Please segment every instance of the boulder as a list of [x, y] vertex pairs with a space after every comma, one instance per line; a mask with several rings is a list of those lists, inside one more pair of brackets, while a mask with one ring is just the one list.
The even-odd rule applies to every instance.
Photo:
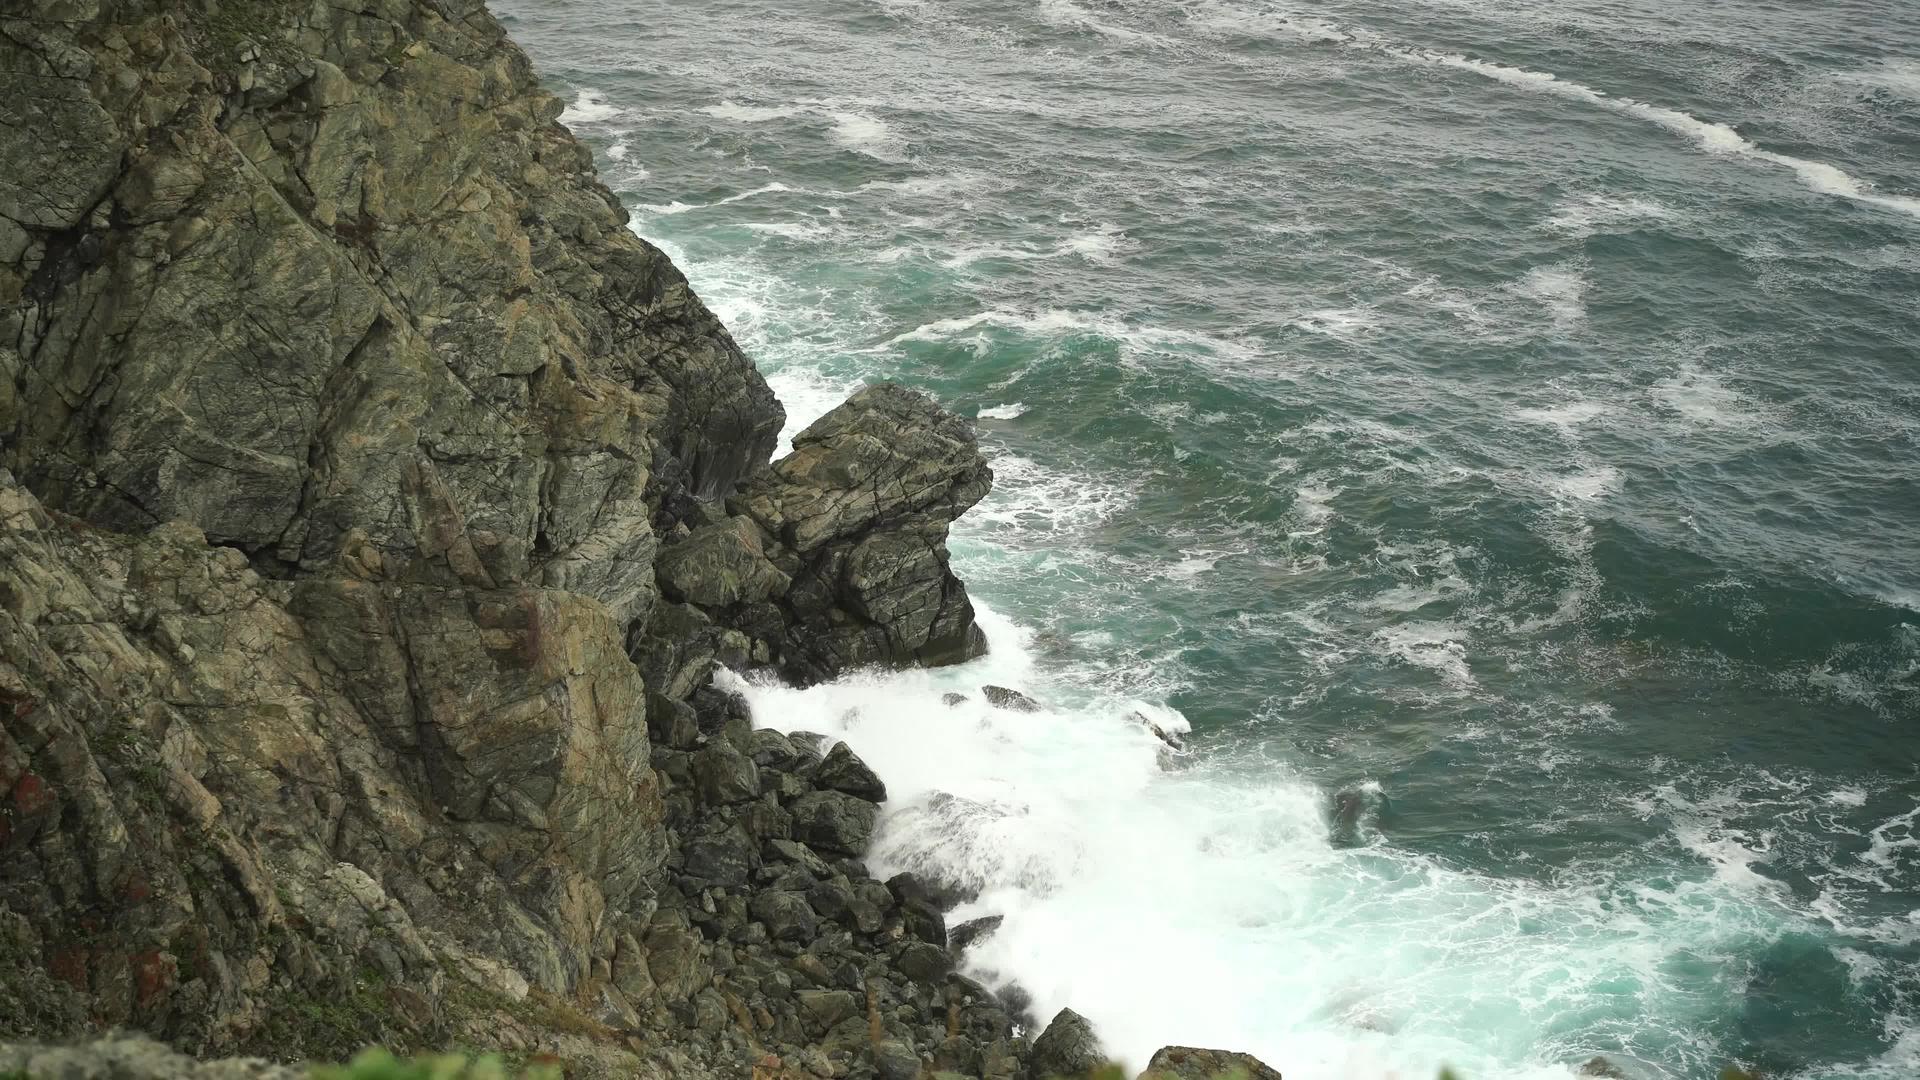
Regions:
[[695, 529], [687, 538], [660, 550], [655, 568], [664, 590], [677, 598], [707, 608], [722, 608], [744, 603], [754, 603], [784, 594], [792, 581], [765, 556], [759, 529], [749, 517], [736, 516]]
[[1028, 1062], [1030, 1074], [1043, 1078], [1082, 1078], [1107, 1063], [1108, 1059], [1104, 1053], [1089, 1021], [1071, 1009], [1061, 1009], [1033, 1043]]
[[725, 738], [714, 738], [692, 758], [692, 770], [701, 798], [710, 805], [725, 805], [749, 801], [760, 795], [759, 773], [754, 761]]
[[769, 934], [775, 941], [811, 941], [816, 934], [818, 925], [816, 915], [806, 896], [798, 891], [767, 890], [755, 894], [749, 904], [751, 915], [766, 926]]
[[946, 542], [949, 524], [988, 493], [993, 479], [970, 425], [918, 392], [885, 382], [862, 390], [795, 437], [793, 453], [750, 477], [727, 503], [733, 512], [750, 518], [781, 548], [767, 554], [793, 577], [785, 601], [801, 618], [780, 643], [782, 671], [798, 682], [819, 681], [859, 665], [950, 664], [980, 655], [986, 647], [964, 588], [950, 570]]
[[885, 802], [888, 794], [884, 783], [845, 743], [836, 743], [813, 773], [813, 779], [818, 785], [876, 803]]
[[791, 806], [795, 838], [820, 851], [845, 856], [857, 856], [865, 852], [870, 843], [879, 808], [872, 802], [837, 791], [815, 791], [800, 797]]
[[1169, 1045], [1156, 1051], [1139, 1080], [1217, 1080], [1224, 1077], [1239, 1077], [1243, 1080], [1281, 1080], [1281, 1074], [1249, 1054]]
[[963, 952], [973, 944], [989, 936], [1001, 927], [1004, 921], [1004, 915], [993, 915], [966, 921], [948, 930], [948, 946], [956, 954]]
[[989, 704], [998, 709], [1026, 713], [1040, 712], [1042, 707], [1030, 697], [1019, 691], [995, 685], [988, 685], [981, 688], [983, 696]]

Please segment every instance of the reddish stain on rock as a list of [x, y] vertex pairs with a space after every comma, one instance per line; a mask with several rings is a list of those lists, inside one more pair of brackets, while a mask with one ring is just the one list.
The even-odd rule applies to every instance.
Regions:
[[53, 977], [67, 983], [83, 993], [87, 991], [89, 980], [88, 972], [91, 952], [83, 947], [65, 947], [54, 950], [49, 957], [48, 970]]
[[143, 1008], [150, 1006], [169, 991], [175, 985], [177, 969], [174, 957], [158, 950], [150, 950], [130, 955], [129, 959], [134, 982], [136, 1004]]
[[29, 772], [21, 775], [13, 787], [12, 796], [15, 812], [22, 816], [31, 816], [39, 814], [51, 806], [55, 800], [53, 790], [47, 782], [35, 774]]
[[143, 871], [135, 870], [128, 876], [123, 887], [125, 897], [130, 903], [141, 904], [152, 897], [152, 886]]

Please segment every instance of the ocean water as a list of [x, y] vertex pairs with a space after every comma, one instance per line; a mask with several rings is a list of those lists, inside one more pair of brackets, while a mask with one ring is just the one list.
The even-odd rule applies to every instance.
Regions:
[[[954, 561], [984, 609], [994, 653], [965, 668], [858, 678], [806, 691], [750, 686], [760, 723], [844, 737], [885, 775], [892, 793], [873, 863], [966, 878], [1006, 926], [968, 955], [977, 978], [1024, 987], [1042, 1017], [1071, 1004], [1134, 1066], [1167, 1042], [1252, 1050], [1292, 1079], [1560, 1077], [1598, 1053], [1634, 1077], [1706, 1077], [1737, 1061], [1776, 1077], [1920, 1077], [1920, 4], [1912, 0], [1334, 0], [1300, 8], [1241, 0], [713, 0], [495, 0], [647, 238], [671, 253], [768, 374], [798, 429], [865, 381], [897, 378], [976, 419], [999, 485], [955, 530]], [[985, 709], [974, 686], [1017, 685], [1048, 705], [1031, 716]], [[1190, 730], [1186, 752], [1169, 754], [1129, 714]]]

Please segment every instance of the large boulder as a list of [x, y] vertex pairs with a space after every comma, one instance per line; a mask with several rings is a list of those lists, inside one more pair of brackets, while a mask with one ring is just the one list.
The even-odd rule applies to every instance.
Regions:
[[770, 645], [783, 672], [800, 682], [816, 681], [864, 664], [931, 665], [963, 661], [984, 652], [985, 644], [963, 585], [950, 571], [946, 542], [950, 523], [989, 492], [993, 478], [969, 425], [918, 392], [885, 382], [862, 390], [794, 438], [795, 452], [749, 478], [727, 504], [734, 513], [749, 517], [778, 543], [769, 556], [794, 582], [782, 601], [793, 618]]
[[1155, 1052], [1139, 1080], [1219, 1080], [1234, 1076], [1243, 1080], [1282, 1080], [1281, 1074], [1251, 1055], [1244, 1053], [1168, 1045]]
[[821, 851], [844, 856], [860, 856], [870, 844], [878, 809], [874, 803], [840, 792], [828, 790], [811, 792], [798, 798], [791, 807], [795, 838]]
[[1045, 1080], [1074, 1080], [1088, 1075], [1108, 1062], [1090, 1022], [1084, 1017], [1070, 1009], [1061, 1009], [1033, 1044], [1028, 1062], [1030, 1075]]

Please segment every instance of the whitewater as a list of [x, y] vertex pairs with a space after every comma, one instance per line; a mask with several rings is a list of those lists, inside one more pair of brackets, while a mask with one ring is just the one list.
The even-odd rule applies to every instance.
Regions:
[[[1166, 1043], [1249, 1050], [1293, 1080], [1564, 1078], [1598, 1055], [1634, 1079], [1710, 1077], [1732, 1063], [1803, 1080], [1920, 1076], [1920, 245], [1920, 4], [1841, 1], [1815, 9], [1639, 0], [1352, 0], [1302, 9], [1235, 0], [716, 3], [688, 11], [636, 0], [497, 0], [645, 237], [672, 256], [761, 367], [789, 412], [782, 444], [865, 382], [898, 379], [976, 421], [997, 487], [954, 531], [954, 566], [972, 591], [993, 651], [957, 668], [859, 675], [804, 691], [729, 672], [762, 725], [843, 739], [885, 778], [890, 793], [869, 865], [962, 883], [975, 895], [948, 920], [1004, 916], [963, 967], [1043, 1020], [1069, 1005], [1133, 1068]], [[981, 686], [1014, 686], [1042, 704], [1035, 714], [991, 708]]]

